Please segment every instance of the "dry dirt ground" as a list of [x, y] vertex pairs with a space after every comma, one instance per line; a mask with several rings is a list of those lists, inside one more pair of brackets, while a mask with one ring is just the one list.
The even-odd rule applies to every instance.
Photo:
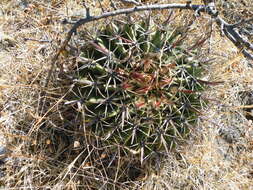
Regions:
[[[61, 117], [70, 117], [70, 110], [66, 110], [61, 103], [66, 93], [68, 84], [64, 84], [61, 72], [72, 69], [68, 66], [74, 61], [71, 52], [63, 52], [59, 58], [57, 66], [47, 88], [43, 88], [47, 76], [50, 69], [52, 57], [56, 52], [70, 27], [68, 24], [63, 24], [64, 19], [75, 21], [85, 13], [85, 9], [81, 0], [2, 0], [0, 4], [0, 106], [0, 189], [100, 189], [114, 189], [188, 189], [253, 190], [253, 118], [251, 110], [253, 102], [253, 62], [244, 58], [236, 47], [220, 33], [216, 25], [214, 23], [211, 37], [205, 42], [199, 50], [199, 54], [202, 61], [212, 60], [205, 66], [206, 74], [205, 79], [211, 81], [222, 81], [222, 83], [210, 86], [203, 95], [210, 100], [208, 106], [203, 109], [199, 121], [192, 130], [189, 139], [175, 148], [165, 160], [161, 161], [160, 168], [155, 170], [146, 169], [134, 182], [124, 182], [111, 179], [102, 172], [96, 170], [89, 160], [75, 168], [78, 158], [81, 153], [81, 142], [80, 135], [69, 130]], [[229, 22], [237, 22], [238, 18], [253, 15], [253, 4], [248, 0], [226, 2], [219, 0], [217, 4], [221, 14]], [[187, 43], [192, 43], [195, 39], [200, 38], [209, 32], [212, 21], [208, 15], [203, 14], [194, 21]], [[89, 0], [84, 2], [91, 8], [91, 14], [99, 14], [104, 11], [112, 10], [109, 0]], [[175, 25], [183, 22], [194, 14], [189, 11], [175, 11]], [[46, 114], [41, 115], [39, 101], [42, 95], [40, 91], [46, 91], [48, 98]], [[156, 19], [166, 19], [168, 12], [159, 10], [152, 15]], [[103, 22], [89, 24], [86, 28], [92, 31], [98, 26], [102, 26]], [[115, 1], [115, 5], [120, 8], [133, 6]], [[197, 0], [192, 2], [200, 5], [201, 1]], [[172, 1], [164, 1], [154, 1], [155, 2], [163, 3]], [[146, 1], [142, 3], [150, 3], [153, 1]], [[71, 136], [71, 140], [65, 139]], [[184, 0], [174, 2], [185, 2]]]

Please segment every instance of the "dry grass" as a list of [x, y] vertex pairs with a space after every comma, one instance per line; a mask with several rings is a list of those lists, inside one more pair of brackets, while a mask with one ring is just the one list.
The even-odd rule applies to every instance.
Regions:
[[[53, 76], [48, 88], [42, 89], [45, 80], [50, 66], [50, 60], [62, 40], [69, 26], [60, 23], [65, 18], [78, 19], [84, 10], [81, 1], [68, 0], [38, 1], [34, 0], [24, 1], [7, 0], [0, 3], [0, 65], [1, 111], [0, 122], [1, 128], [0, 132], [1, 146], [6, 146], [10, 151], [6, 153], [6, 163], [0, 166], [0, 187], [5, 189], [97, 189], [103, 185], [105, 190], [110, 187], [130, 189], [135, 185], [137, 189], [209, 189], [242, 189], [249, 190], [253, 189], [253, 127], [252, 120], [247, 120], [240, 99], [241, 91], [253, 91], [253, 81], [252, 62], [245, 60], [236, 48], [227, 40], [222, 37], [217, 29], [213, 31], [210, 43], [206, 42], [199, 53], [203, 60], [214, 59], [211, 64], [206, 65], [206, 79], [212, 81], [224, 81], [222, 84], [211, 86], [204, 96], [210, 99], [208, 107], [204, 109], [200, 120], [191, 133], [190, 137], [187, 142], [179, 146], [163, 161], [159, 170], [147, 170], [134, 182], [119, 175], [111, 179], [110, 174], [104, 167], [101, 160], [107, 158], [108, 152], [91, 147], [88, 154], [82, 154], [88, 138], [78, 128], [78, 120], [73, 113], [73, 109], [64, 107], [64, 98], [70, 87], [65, 77], [62, 73], [71, 71], [71, 66], [74, 61], [72, 53], [60, 55], [57, 69]], [[204, 14], [192, 27], [187, 43], [193, 44], [196, 38], [203, 37], [210, 29], [210, 19]], [[44, 114], [40, 114], [38, 104], [42, 90], [46, 91], [48, 96]], [[175, 25], [186, 22], [186, 18], [190, 18], [191, 12], [183, 12], [176, 11]], [[90, 1], [86, 3], [91, 6], [93, 14], [101, 13], [99, 1]], [[250, 6], [246, 6], [242, 3], [238, 9], [252, 11], [252, 2], [243, 1]], [[166, 11], [164, 12], [156, 12], [153, 16], [157, 19], [166, 19]], [[108, 0], [101, 0], [102, 6], [108, 10], [110, 5]], [[88, 26], [92, 31], [96, 31], [96, 24], [92, 23]], [[123, 7], [127, 6], [120, 3], [116, 6]], [[132, 163], [134, 168], [139, 164]], [[122, 170], [128, 167], [122, 166]], [[196, 0], [192, 3], [201, 2]], [[35, 41], [30, 39], [46, 41]], [[221, 0], [217, 3], [222, 4]]]

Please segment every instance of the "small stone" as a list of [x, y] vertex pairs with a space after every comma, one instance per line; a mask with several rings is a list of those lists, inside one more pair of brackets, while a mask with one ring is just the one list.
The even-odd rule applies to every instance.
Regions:
[[74, 141], [74, 148], [79, 148], [80, 146], [80, 142], [78, 141]]

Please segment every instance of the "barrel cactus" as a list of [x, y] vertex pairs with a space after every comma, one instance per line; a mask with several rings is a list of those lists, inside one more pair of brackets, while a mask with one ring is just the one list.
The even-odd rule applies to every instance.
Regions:
[[150, 156], [152, 152], [169, 151], [175, 144], [175, 139], [183, 137], [188, 134], [190, 125], [196, 120], [201, 103], [199, 92], [204, 88], [198, 81], [197, 77], [201, 75], [202, 70], [197, 61], [189, 58], [191, 51], [187, 52], [182, 45], [182, 31], [179, 29], [174, 29], [167, 26], [159, 27], [155, 25], [153, 21], [144, 22], [117, 24], [112, 22], [95, 34], [85, 37], [85, 43], [81, 48], [73, 91], [75, 95], [72, 97], [71, 102], [81, 102], [84, 118], [83, 118], [86, 130], [95, 135], [100, 137], [101, 141], [115, 146], [115, 151], [120, 146], [126, 151], [139, 155], [142, 161]]

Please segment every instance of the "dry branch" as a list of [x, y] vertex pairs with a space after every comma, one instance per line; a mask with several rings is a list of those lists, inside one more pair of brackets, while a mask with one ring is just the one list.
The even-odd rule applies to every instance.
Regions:
[[153, 5], [137, 6], [132, 8], [116, 10], [111, 12], [107, 12], [102, 14], [98, 16], [92, 16], [88, 13], [90, 13], [88, 7], [86, 13], [87, 11], [86, 17], [81, 19], [74, 23], [68, 22], [69, 23], [73, 24], [72, 28], [70, 30], [67, 34], [67, 36], [60, 47], [57, 52], [52, 59], [50, 72], [49, 73], [45, 83], [46, 88], [48, 84], [55, 64], [60, 54], [65, 48], [72, 36], [80, 26], [85, 24], [91, 22], [106, 18], [124, 14], [129, 14], [142, 11], [160, 10], [167, 9], [191, 9], [195, 11], [204, 11], [205, 7], [206, 6], [201, 5], [181, 4], [155, 4]]
[[241, 49], [243, 54], [245, 57], [250, 59], [253, 60], [253, 54], [250, 53], [246, 50], [248, 49], [252, 51], [253, 51], [253, 44], [244, 39], [244, 37], [243, 36], [239, 34], [239, 32], [235, 30], [237, 26], [239, 26], [245, 23], [252, 21], [252, 18], [245, 21], [244, 20], [238, 23], [234, 24], [229, 24], [223, 19], [218, 15], [218, 11], [216, 10], [215, 6], [207, 6], [206, 10], [208, 14], [215, 18], [216, 22], [220, 27], [222, 32], [237, 48]]
[[232, 41], [235, 46], [242, 50], [243, 55], [253, 61], [253, 55], [246, 50], [248, 49], [253, 51], [253, 44], [245, 40], [235, 29], [240, 23], [234, 24], [229, 24], [224, 20], [220, 17], [214, 3], [212, 2], [206, 5], [194, 5], [189, 2], [185, 4], [159, 4], [139, 6], [133, 7], [134, 8], [121, 9], [110, 12], [106, 12], [100, 15], [96, 16], [91, 16], [88, 8], [86, 6], [86, 17], [81, 19], [76, 22], [72, 23], [73, 25], [69, 32], [67, 34], [66, 38], [52, 59], [51, 63], [51, 67], [45, 82], [44, 87], [47, 87], [49, 82], [57, 60], [62, 51], [64, 50], [73, 35], [81, 25], [91, 22], [106, 18], [124, 14], [129, 14], [142, 11], [162, 10], [165, 9], [187, 9], [195, 11], [196, 15], [199, 15], [200, 12], [204, 12], [208, 13], [211, 17], [215, 19], [216, 23], [220, 26], [222, 33], [231, 41]]

